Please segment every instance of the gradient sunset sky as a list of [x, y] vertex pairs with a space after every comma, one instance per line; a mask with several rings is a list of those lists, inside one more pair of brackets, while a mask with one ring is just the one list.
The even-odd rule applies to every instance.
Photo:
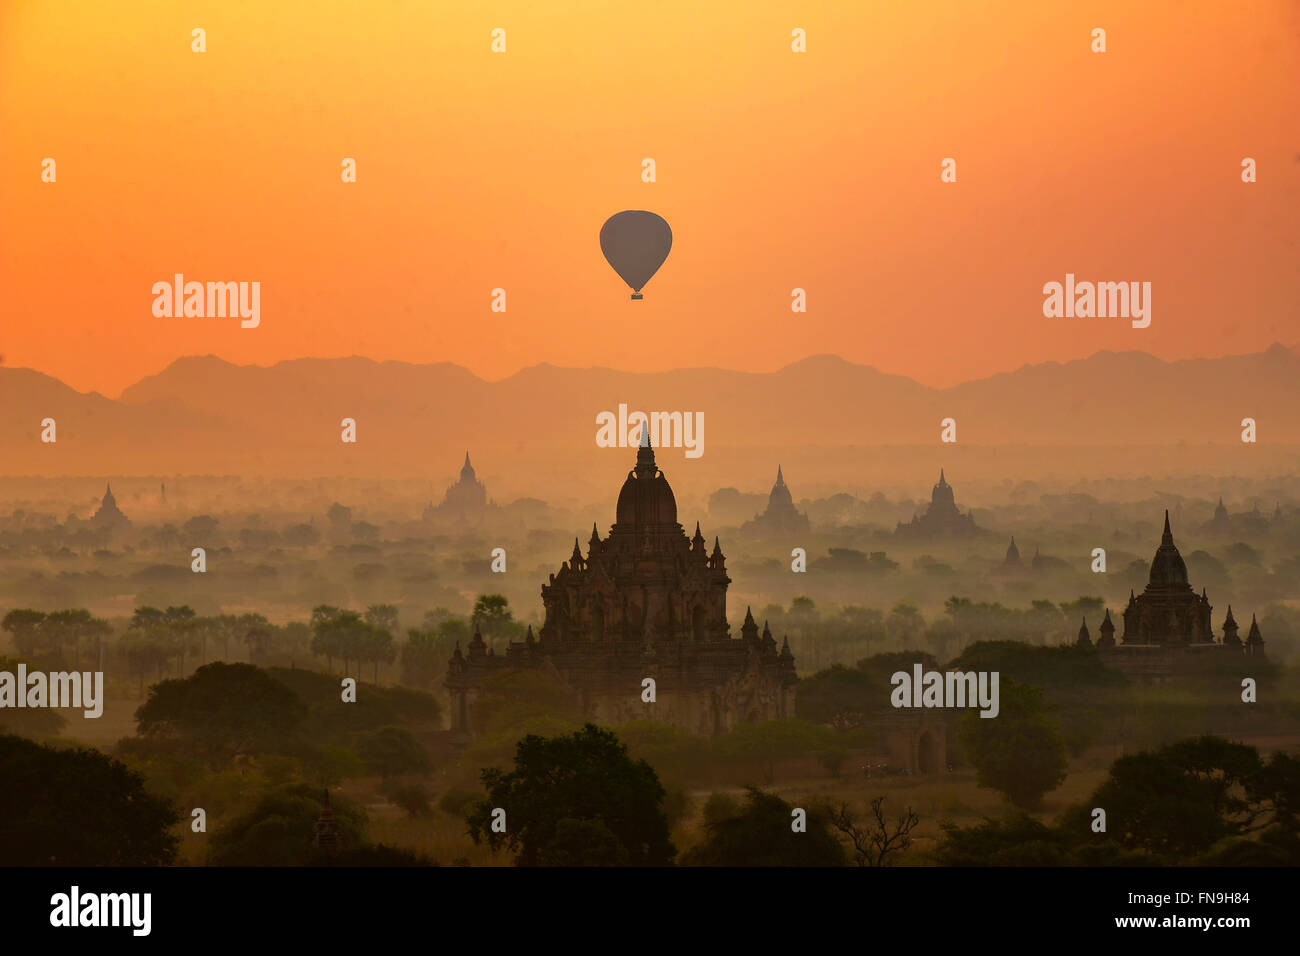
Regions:
[[[1294, 1], [1105, 3], [833, 2], [527, 0], [410, 2], [21, 2], [0, 0], [0, 353], [6, 366], [30, 367], [110, 396], [182, 355], [212, 353], [241, 364], [317, 355], [456, 362], [489, 379], [541, 362], [645, 371], [706, 365], [764, 372], [825, 351], [940, 387], [1035, 362], [1083, 357], [1101, 349], [1142, 349], [1167, 359], [1242, 353], [1300, 341], [1300, 4]], [[673, 251], [638, 303], [602, 258], [597, 237], [604, 219], [622, 209], [653, 209], [674, 228]], [[1142, 331], [1119, 319], [1044, 319], [1042, 286], [1070, 272], [1082, 279], [1151, 281], [1154, 321]], [[151, 286], [179, 271], [189, 279], [262, 282], [261, 327], [245, 331], [236, 319], [154, 318]], [[808, 314], [790, 312], [791, 288], [807, 289]], [[1258, 160], [1258, 184], [1241, 183], [1241, 159]], [[357, 159], [358, 183], [340, 182], [342, 157]], [[957, 159], [958, 183], [940, 183], [942, 158]], [[508, 313], [489, 311], [492, 288], [507, 289]], [[1090, 52], [1092, 28], [1106, 28], [1108, 53]], [[42, 158], [57, 160], [58, 183], [40, 182]], [[657, 160], [658, 183], [641, 182], [641, 158]], [[492, 28], [507, 29], [507, 53], [490, 52]], [[207, 53], [191, 53], [191, 28], [207, 30]], [[807, 30], [807, 54], [790, 52], [793, 28]]]

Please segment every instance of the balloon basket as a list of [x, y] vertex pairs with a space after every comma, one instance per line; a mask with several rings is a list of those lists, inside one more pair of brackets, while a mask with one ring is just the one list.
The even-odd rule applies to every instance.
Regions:
[[639, 300], [643, 299], [643, 295], [639, 293], [631, 293], [631, 300]]

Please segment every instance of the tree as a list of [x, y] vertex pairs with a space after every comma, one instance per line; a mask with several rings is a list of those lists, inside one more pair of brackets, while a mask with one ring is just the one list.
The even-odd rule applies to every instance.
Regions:
[[975, 710], [968, 711], [961, 719], [960, 741], [976, 771], [978, 786], [1001, 791], [1015, 806], [1030, 810], [1039, 808], [1044, 794], [1060, 785], [1066, 775], [1067, 761], [1064, 741], [1039, 688], [1026, 684], [1018, 684], [1004, 677], [1000, 681], [1000, 709], [997, 718], [985, 719]]
[[871, 683], [877, 688], [874, 696], [881, 708], [887, 705], [892, 675], [900, 670], [911, 673], [914, 665], [921, 664], [923, 671], [937, 670], [940, 664], [933, 655], [922, 651], [912, 650], [881, 653], [858, 661], [856, 667], [870, 678]]
[[400, 655], [402, 682], [420, 688], [427, 688], [432, 686], [437, 677], [445, 671], [450, 654], [434, 630], [408, 629], [408, 640], [402, 645]]
[[[276, 789], [266, 794], [247, 812], [221, 825], [212, 833], [207, 863], [217, 866], [299, 866], [314, 862], [313, 833], [323, 807], [324, 790], [308, 784], [297, 784]], [[346, 851], [363, 843], [367, 815], [360, 806], [340, 796], [332, 795], [330, 801], [335, 823], [339, 831], [341, 850]]]
[[39, 631], [47, 615], [43, 612], [31, 609], [15, 609], [6, 614], [0, 626], [11, 633], [18, 654], [25, 657], [30, 657], [37, 651], [40, 639]]
[[385, 796], [394, 804], [406, 811], [410, 819], [432, 816], [433, 812], [430, 795], [424, 786], [416, 781], [391, 787], [385, 791]]
[[310, 652], [312, 633], [310, 628], [306, 623], [299, 621], [292, 621], [280, 626], [274, 640], [282, 655], [287, 655], [289, 659], [289, 666], [295, 669], [297, 660], [306, 657]]
[[163, 610], [150, 606], [142, 606], [135, 609], [126, 633], [120, 641], [120, 646], [125, 653], [131, 670], [138, 676], [140, 683], [140, 696], [143, 696], [144, 679], [146, 674], [152, 671], [157, 679], [161, 680], [164, 665], [171, 654], [171, 645]]
[[139, 681], [138, 696], [143, 698], [145, 677], [159, 667], [166, 656], [166, 650], [155, 634], [132, 628], [122, 635], [117, 642], [118, 651], [126, 658], [129, 670]]
[[[53, 708], [5, 707], [0, 710], [0, 734], [10, 734], [30, 738], [38, 738], [58, 736], [68, 722]], [[18, 659], [0, 656], [0, 672], [7, 672], [16, 676], [18, 664], [25, 662]], [[0, 865], [2, 865], [3, 852], [0, 846]], [[18, 693], [23, 694], [26, 690], [19, 688]]]
[[341, 650], [340, 638], [341, 632], [332, 626], [342, 612], [339, 608], [327, 605], [319, 605], [313, 609], [310, 624], [313, 634], [311, 650], [314, 655], [327, 657], [327, 668], [332, 669], [332, 660]]
[[187, 651], [198, 650], [199, 638], [196, 627], [196, 615], [192, 607], [187, 606], [169, 606], [163, 613], [163, 622], [167, 631], [167, 642], [170, 648], [178, 657], [178, 676], [184, 676], [184, 659]]
[[81, 644], [89, 639], [93, 639], [96, 660], [101, 639], [113, 630], [107, 621], [93, 617], [85, 608], [52, 612], [46, 616], [39, 629], [42, 645], [46, 647], [62, 661], [66, 649], [71, 649], [74, 666], [80, 665]]
[[564, 818], [556, 824], [554, 835], [543, 850], [548, 866], [626, 866], [630, 863], [628, 850], [601, 819], [586, 819]]
[[191, 539], [197, 544], [209, 545], [218, 525], [218, 519], [208, 515], [198, 515], [189, 519], [183, 524], [182, 529], [186, 536]]
[[385, 628], [379, 627], [366, 620], [363, 624], [364, 631], [361, 648], [366, 660], [374, 663], [374, 683], [378, 684], [378, 670], [380, 662], [390, 663], [396, 658], [396, 649], [394, 644], [392, 632]]
[[264, 663], [271, 650], [276, 629], [262, 614], [245, 614], [240, 617], [241, 630], [244, 630], [243, 639], [248, 648], [249, 660], [255, 664], [260, 664]]
[[513, 633], [514, 622], [507, 598], [499, 594], [485, 594], [478, 597], [471, 616], [471, 624], [480, 634], [489, 639]]
[[442, 624], [447, 621], [460, 620], [454, 612], [444, 606], [440, 606], [425, 612], [422, 624], [423, 628], [427, 630], [435, 630]]
[[793, 827], [796, 807], [774, 794], [749, 786], [744, 804], [735, 815], [716, 814], [711, 821], [706, 818], [707, 839], [683, 855], [682, 864], [696, 866], [843, 866], [845, 861], [844, 849], [832, 828], [830, 814], [821, 806], [806, 806], [806, 831], [797, 833]]
[[[1266, 763], [1255, 748], [1208, 736], [1178, 742], [1156, 750], [1116, 759], [1107, 780], [1084, 802], [1071, 807], [1050, 827], [1023, 813], [964, 829], [947, 823], [935, 855], [940, 864], [960, 866], [1167, 865], [1190, 862], [1199, 865], [1296, 865], [1300, 860], [1294, 810], [1300, 797], [1300, 760], [1278, 752]], [[1105, 808], [1107, 829], [1103, 835], [1093, 831], [1094, 808]]]
[[364, 621], [374, 627], [389, 631], [391, 633], [399, 630], [399, 610], [397, 606], [390, 604], [369, 605], [364, 613]]
[[295, 547], [306, 547], [317, 543], [320, 539], [320, 533], [313, 525], [303, 523], [287, 527], [283, 533], [283, 539], [285, 543]]
[[845, 645], [851, 646], [855, 655], [859, 653], [868, 653], [872, 647], [877, 645], [885, 638], [884, 618], [880, 610], [852, 605], [844, 607], [836, 618], [832, 619], [832, 625], [841, 636], [840, 640]]
[[238, 616], [227, 614], [223, 614], [212, 619], [212, 630], [215, 637], [222, 642], [222, 660], [230, 661], [230, 652], [229, 645], [231, 640], [241, 638], [244, 632]]
[[100, 663], [103, 641], [113, 633], [113, 626], [106, 620], [91, 616], [79, 624], [80, 637], [87, 639], [91, 642], [93, 656], [92, 662], [97, 668]]
[[1065, 620], [1069, 622], [1086, 618], [1092, 618], [1094, 622], [1099, 622], [1103, 614], [1105, 603], [1103, 598], [1091, 596], [1082, 596], [1073, 601], [1060, 603], [1060, 607]]
[[818, 751], [831, 748], [834, 744], [834, 733], [827, 728], [798, 718], [784, 718], [774, 720], [740, 724], [716, 741], [717, 751], [723, 758], [738, 764], [761, 767], [768, 785], [775, 779], [776, 763], [781, 760], [805, 756]]
[[888, 684], [882, 684], [861, 670], [847, 668], [837, 664], [800, 681], [796, 701], [797, 714], [800, 718], [822, 724], [828, 724], [840, 730], [861, 726], [870, 712], [879, 710], [888, 703]]
[[727, 793], [721, 792], [712, 792], [706, 801], [702, 809], [702, 817], [706, 828], [715, 825], [721, 821], [738, 815], [741, 811], [741, 805], [734, 797]]
[[1106, 808], [1109, 834], [1124, 847], [1183, 859], [1203, 851], [1222, 838], [1242, 836], [1266, 825], [1280, 805], [1279, 826], [1294, 820], [1294, 805], [1300, 790], [1275, 783], [1285, 779], [1288, 757], [1270, 764], [1268, 773], [1257, 749], [1208, 735], [1168, 745], [1158, 750], [1119, 757], [1112, 766], [1109, 777], [1092, 796], [1088, 805]]
[[305, 715], [307, 709], [293, 692], [260, 669], [248, 664], [229, 664], [217, 662], [200, 667], [188, 678], [166, 680], [152, 687], [148, 700], [135, 713], [139, 734], [156, 738], [182, 738], [212, 753], [235, 753], [272, 750], [292, 735]]
[[[52, 656], [57, 658], [61, 663], [64, 659], [64, 649], [70, 646], [73, 650], [74, 658], [78, 656], [76, 652], [78, 643], [77, 626], [80, 615], [75, 610], [54, 611], [46, 616], [40, 627], [41, 645], [48, 649]], [[85, 615], [89, 617], [89, 611], [82, 611]]]
[[890, 638], [899, 642], [903, 648], [909, 648], [924, 631], [925, 621], [917, 607], [907, 602], [899, 602], [890, 612], [885, 622], [886, 631]]
[[935, 858], [941, 865], [968, 867], [1007, 866], [1062, 866], [1077, 862], [1071, 857], [1070, 842], [1062, 831], [1044, 824], [1021, 811], [1002, 820], [986, 819], [978, 826], [960, 828], [951, 823], [941, 823], [943, 834], [934, 853]]
[[805, 596], [796, 596], [792, 601], [783, 623], [783, 627], [796, 635], [802, 646], [811, 648], [812, 652], [814, 669], [820, 669], [823, 635], [820, 616], [812, 599]]
[[[594, 835], [595, 827], [576, 827], [563, 821], [599, 821], [627, 855], [618, 859], [632, 865], [667, 865], [675, 854], [662, 804], [666, 793], [654, 770], [643, 760], [633, 761], [615, 734], [589, 723], [570, 735], [545, 738], [530, 734], [517, 743], [514, 770], [484, 769], [480, 774], [488, 795], [468, 817], [469, 832], [476, 844], [485, 840], [495, 850], [505, 847], [516, 853], [515, 864], [525, 866], [550, 865], [554, 859], [567, 864], [596, 865], [609, 860], [613, 851], [608, 841], [596, 843], [589, 854], [583, 854], [580, 834]], [[502, 808], [508, 816], [505, 834], [492, 830], [493, 809]]]
[[892, 827], [887, 823], [882, 807], [886, 797], [880, 796], [870, 801], [872, 819], [862, 826], [857, 824], [849, 807], [842, 803], [832, 819], [832, 825], [850, 841], [856, 864], [860, 866], [881, 867], [891, 865], [891, 856], [905, 852], [912, 844], [911, 832], [919, 824], [919, 817], [910, 806], [897, 819]]
[[386, 779], [405, 774], [428, 774], [433, 768], [427, 751], [409, 731], [398, 727], [385, 727], [362, 738], [356, 750], [372, 770]]
[[13, 736], [0, 736], [0, 767], [4, 767], [4, 786], [0, 788], [0, 862], [7, 866], [155, 866], [173, 863], [179, 840], [169, 831], [182, 817], [172, 804], [146, 791], [142, 777], [113, 758], [90, 748], [56, 749]]
[[831, 746], [816, 753], [818, 761], [832, 777], [839, 777], [842, 771], [843, 765], [849, 755], [849, 750], [838, 746]]
[[575, 729], [583, 723], [580, 702], [570, 687], [552, 673], [541, 669], [508, 670], [485, 678], [481, 681], [478, 698], [471, 706], [471, 723], [484, 736], [507, 734], [512, 745], [521, 735], [521, 729], [540, 717], [570, 721]]
[[328, 853], [314, 852], [308, 860], [308, 865], [328, 867], [381, 867], [385, 868], [438, 866], [438, 864], [410, 850], [379, 843], [381, 844], [366, 844], [348, 849]]

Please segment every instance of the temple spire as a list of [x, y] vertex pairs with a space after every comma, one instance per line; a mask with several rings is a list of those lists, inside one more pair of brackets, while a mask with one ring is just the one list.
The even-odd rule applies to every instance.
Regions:
[[1114, 634], [1115, 628], [1110, 615], [1109, 609], [1107, 607], [1104, 618], [1099, 628], [1100, 636], [1096, 643], [1096, 647], [1101, 648], [1110, 648], [1115, 645]]
[[1165, 515], [1164, 526], [1162, 540], [1162, 546], [1168, 545], [1173, 546], [1173, 541], [1170, 524], [1169, 512], [1166, 508]]
[[650, 439], [649, 429], [650, 425], [647, 418], [642, 426], [635, 471], [638, 477], [654, 477], [657, 467]]

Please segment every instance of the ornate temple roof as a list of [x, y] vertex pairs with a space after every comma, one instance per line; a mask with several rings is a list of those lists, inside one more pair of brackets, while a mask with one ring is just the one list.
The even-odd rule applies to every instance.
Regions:
[[780, 465], [778, 465], [778, 472], [776, 481], [769, 495], [769, 511], [773, 508], [794, 510], [792, 496], [784, 481]]
[[662, 471], [658, 469], [649, 439], [649, 428], [642, 428], [642, 437], [635, 468], [629, 472], [618, 497], [616, 509], [616, 523], [624, 526], [677, 525], [677, 507], [674, 495]]
[[1162, 541], [1151, 564], [1148, 588], [1176, 588], [1180, 589], [1189, 587], [1189, 578], [1186, 565], [1174, 543], [1171, 531], [1168, 510], [1166, 509]]

